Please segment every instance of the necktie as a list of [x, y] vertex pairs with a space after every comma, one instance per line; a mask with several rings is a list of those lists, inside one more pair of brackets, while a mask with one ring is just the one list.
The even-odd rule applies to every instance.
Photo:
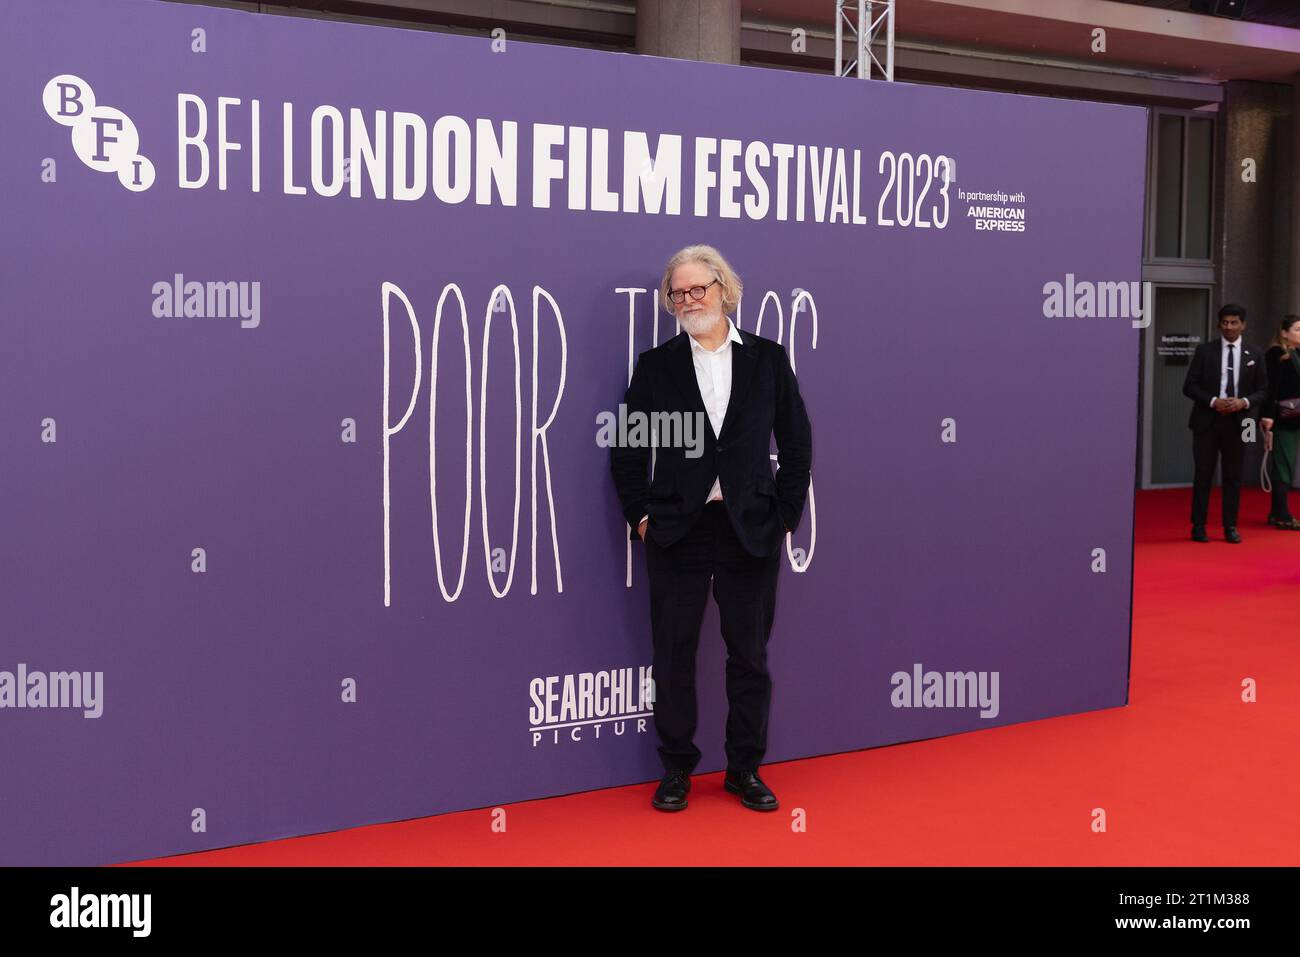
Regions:
[[1236, 389], [1234, 364], [1234, 354], [1235, 344], [1231, 342], [1228, 346], [1227, 371], [1227, 387], [1226, 389], [1228, 398], [1235, 398]]

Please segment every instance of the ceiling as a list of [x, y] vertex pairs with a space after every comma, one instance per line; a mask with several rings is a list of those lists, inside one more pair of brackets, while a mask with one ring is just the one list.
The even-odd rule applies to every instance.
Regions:
[[[1300, 29], [1300, 3], [1295, 0], [1247, 0], [1245, 15], [1244, 19], [1254, 22]], [[1182, 11], [1190, 11], [1190, 0], [1119, 0], [1122, 2], [1154, 8]]]
[[[1036, 68], [1063, 73], [1089, 71], [1092, 77], [1118, 74], [1207, 85], [1242, 79], [1291, 84], [1300, 76], [1300, 0], [1248, 0], [1248, 22], [1187, 12], [1190, 0], [897, 0], [896, 40], [900, 54], [900, 78], [928, 82], [966, 82], [972, 74], [991, 86], [1027, 87], [1026, 72]], [[526, 35], [555, 42], [575, 42], [610, 49], [632, 49], [635, 44], [636, 0], [250, 0], [181, 0], [255, 9], [343, 16], [472, 31], [503, 24]], [[836, 0], [740, 0], [745, 37], [741, 61], [782, 65], [781, 48], [789, 61], [788, 29], [804, 27], [812, 38], [834, 36]], [[826, 39], [818, 41], [819, 56], [784, 66], [823, 69], [834, 48]], [[1093, 31], [1100, 26], [1107, 32], [1105, 53], [1093, 52]], [[1009, 77], [999, 81], [994, 63], [1004, 63]], [[1080, 79], [1080, 88], [1104, 87], [1107, 83]]]
[[[1292, 84], [1300, 71], [1300, 29], [1189, 13], [1187, 0], [1153, 0], [1126, 2], [1107, 0], [897, 0], [896, 41], [901, 45], [930, 44], [990, 55], [1009, 55], [1101, 69], [1132, 70], [1163, 76], [1192, 78], [1214, 82], [1240, 78]], [[741, 0], [744, 20], [797, 24], [823, 31], [834, 31], [834, 0]], [[1300, 0], [1252, 0], [1248, 12], [1254, 21], [1257, 1], [1262, 12], [1293, 25], [1300, 25]], [[1093, 29], [1106, 29], [1106, 53], [1092, 51]]]

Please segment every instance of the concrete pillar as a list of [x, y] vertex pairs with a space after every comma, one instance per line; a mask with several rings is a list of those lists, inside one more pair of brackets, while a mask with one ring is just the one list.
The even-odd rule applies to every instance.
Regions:
[[638, 0], [636, 7], [636, 48], [638, 53], [657, 56], [732, 64], [740, 62], [741, 0]]
[[[1212, 316], [1223, 302], [1235, 302], [1247, 308], [1247, 344], [1262, 354], [1275, 337], [1280, 319], [1291, 307], [1296, 275], [1293, 230], [1296, 215], [1296, 163], [1294, 143], [1293, 85], [1231, 80], [1227, 83], [1221, 112], [1223, 161], [1216, 166], [1222, 172], [1219, 228], [1215, 239], [1219, 246], [1219, 301], [1213, 305]], [[1243, 468], [1243, 484], [1257, 486], [1263, 443], [1247, 447]], [[1254, 160], [1255, 182], [1243, 181], [1244, 160]]]
[[1292, 90], [1292, 170], [1291, 174], [1292, 186], [1291, 208], [1292, 212], [1290, 238], [1291, 248], [1290, 261], [1290, 293], [1288, 299], [1288, 312], [1292, 314], [1300, 314], [1300, 189], [1296, 185], [1300, 180], [1300, 74], [1296, 75]]
[[[1291, 303], [1294, 263], [1292, 233], [1296, 210], [1293, 92], [1292, 85], [1233, 80], [1227, 83], [1221, 115], [1224, 149], [1221, 218], [1218, 234], [1220, 258], [1220, 302], [1237, 302], [1248, 309], [1247, 342], [1264, 349], [1274, 336], [1278, 322]], [[1243, 161], [1254, 160], [1255, 182], [1243, 182]]]

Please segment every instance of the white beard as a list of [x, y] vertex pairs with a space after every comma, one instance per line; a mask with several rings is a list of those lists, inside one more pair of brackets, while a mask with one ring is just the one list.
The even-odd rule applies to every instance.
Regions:
[[710, 312], [705, 311], [690, 315], [679, 316], [679, 321], [683, 329], [690, 335], [697, 338], [702, 335], [712, 331], [722, 317], [720, 311]]

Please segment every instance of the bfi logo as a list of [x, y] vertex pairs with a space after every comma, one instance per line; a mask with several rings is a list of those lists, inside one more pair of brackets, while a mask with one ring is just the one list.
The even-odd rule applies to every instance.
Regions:
[[151, 161], [139, 153], [139, 134], [132, 120], [122, 110], [97, 104], [94, 91], [86, 81], [74, 75], [62, 74], [51, 79], [44, 88], [43, 103], [46, 112], [55, 122], [70, 128], [73, 149], [79, 159], [94, 171], [115, 173], [120, 183], [131, 191], [140, 192], [149, 189], [155, 178], [155, 170]]

